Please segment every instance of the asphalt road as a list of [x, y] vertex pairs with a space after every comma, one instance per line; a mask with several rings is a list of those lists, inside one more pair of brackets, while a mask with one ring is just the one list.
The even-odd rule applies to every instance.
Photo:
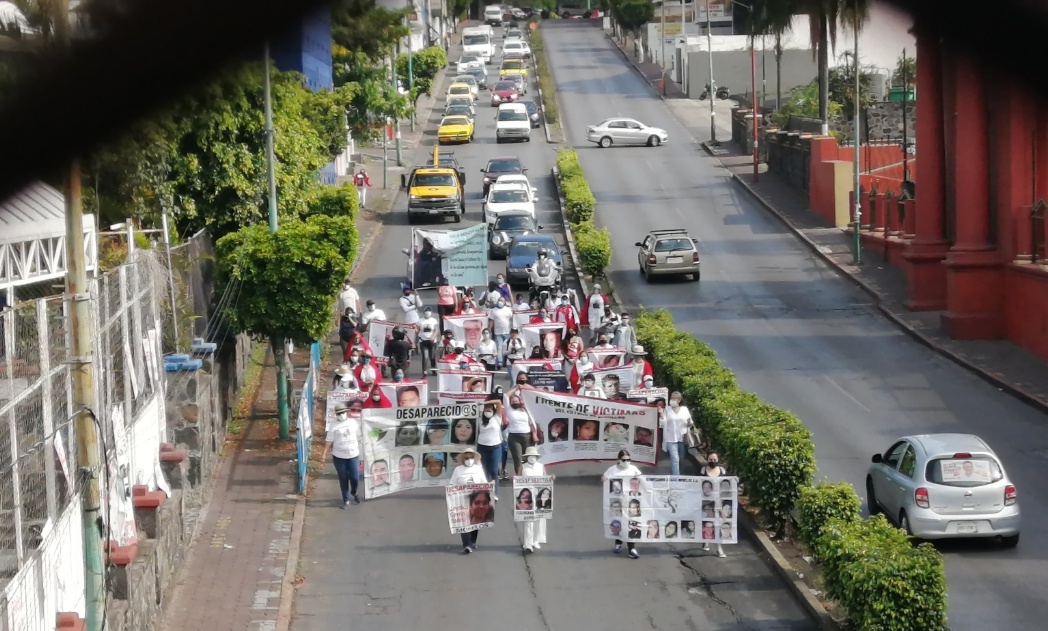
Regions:
[[[873, 311], [867, 296], [839, 277], [731, 182], [727, 171], [705, 153], [600, 30], [577, 22], [543, 27], [569, 143], [576, 147], [598, 202], [597, 221], [609, 227], [615, 252], [610, 276], [626, 305], [670, 309], [678, 325], [713, 346], [744, 387], [771, 403], [796, 413], [814, 433], [820, 476], [850, 481], [863, 494], [865, 475], [872, 453], [885, 450], [900, 435], [937, 432], [961, 432], [981, 435], [997, 451], [1018, 488], [1023, 515], [1022, 540], [1017, 549], [1005, 550], [990, 542], [949, 542], [938, 545], [945, 555], [950, 592], [950, 627], [956, 631], [991, 629], [1043, 630], [1048, 610], [1042, 587], [1048, 583], [1046, 556], [1048, 418], [914, 342]], [[648, 284], [638, 272], [635, 242], [649, 229], [685, 227], [701, 242], [702, 280], [698, 284], [667, 279]], [[658, 148], [599, 148], [585, 141], [585, 126], [615, 115], [630, 116], [669, 131], [670, 143]]]
[[[339, 510], [337, 481], [327, 464], [309, 501], [299, 573], [305, 581], [296, 598], [293, 631], [325, 631], [348, 628], [382, 631], [453, 628], [457, 631], [487, 631], [504, 625], [518, 631], [556, 631], [589, 628], [603, 629], [800, 631], [812, 628], [810, 621], [748, 543], [726, 547], [728, 558], [720, 559], [696, 546], [642, 546], [640, 561], [614, 554], [600, 531], [600, 475], [608, 464], [556, 466], [559, 507], [549, 527], [549, 543], [528, 558], [521, 555], [521, 540], [508, 512], [499, 511], [496, 527], [480, 533], [478, 553], [463, 557], [457, 536], [449, 533], [443, 495], [438, 488], [402, 493]], [[538, 212], [541, 224], [555, 224], [549, 170], [554, 164], [554, 145], [547, 145], [541, 129], [534, 130], [532, 143], [494, 146], [493, 111], [481, 104], [475, 143], [455, 149], [466, 168], [469, 199], [466, 222], [445, 227], [464, 228], [479, 220], [480, 171], [488, 157], [517, 154], [529, 165], [541, 199]], [[404, 198], [385, 220], [383, 231], [358, 275], [362, 299], [373, 298], [391, 315], [404, 273], [410, 229], [405, 218]], [[438, 115], [433, 116], [426, 145], [432, 147]], [[489, 266], [492, 276], [505, 265], [500, 261]], [[414, 159], [425, 160], [424, 147]]]

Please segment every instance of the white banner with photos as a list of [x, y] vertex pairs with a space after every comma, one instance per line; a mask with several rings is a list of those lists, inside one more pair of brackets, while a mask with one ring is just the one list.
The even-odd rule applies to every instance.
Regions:
[[450, 529], [453, 534], [467, 533], [484, 528], [488, 528], [494, 526], [495, 505], [493, 501], [494, 491], [494, 482], [445, 486], [447, 510]]
[[488, 328], [489, 319], [486, 313], [482, 313], [443, 316], [444, 331], [452, 331], [454, 339], [462, 344], [468, 352], [475, 352], [482, 339], [482, 331]]
[[445, 486], [452, 470], [467, 447], [475, 448], [477, 422], [483, 406], [477, 401], [442, 405], [394, 408], [364, 409], [362, 416], [362, 449], [364, 464], [364, 496], [369, 499], [408, 489]]
[[590, 372], [595, 378], [597, 386], [602, 388], [608, 400], [621, 401], [627, 400], [628, 391], [637, 387], [636, 376], [630, 365], [594, 370]]
[[658, 425], [658, 410], [653, 407], [622, 401], [608, 401], [529, 388], [525, 388], [521, 392], [525, 407], [534, 422], [542, 432], [544, 440], [538, 447], [544, 464], [549, 465], [575, 461], [616, 460], [619, 449], [628, 448], [635, 463], [653, 465], [657, 462], [654, 444]]
[[386, 342], [392, 339], [392, 332], [395, 327], [400, 326], [405, 330], [407, 337], [413, 345], [417, 343], [418, 327], [416, 324], [406, 324], [383, 320], [372, 320], [368, 325], [368, 343], [374, 356], [386, 356], [385, 347]]
[[661, 387], [659, 388], [637, 389], [632, 389], [627, 392], [627, 400], [634, 402], [658, 406], [664, 409], [668, 403], [669, 393], [668, 388]]
[[664, 476], [639, 476], [631, 478], [613, 478], [603, 482], [603, 503], [604, 511], [603, 530], [606, 538], [635, 542], [674, 543], [732, 544], [738, 542], [738, 477]]
[[368, 395], [365, 391], [357, 391], [333, 390], [328, 393], [326, 401], [325, 420], [325, 434], [329, 431], [336, 418], [335, 409], [339, 403], [346, 403], [349, 407], [349, 414], [354, 417], [359, 418], [362, 410], [363, 404]]
[[559, 358], [563, 357], [562, 342], [566, 333], [566, 324], [553, 322], [548, 323], [530, 324], [520, 327], [520, 334], [525, 346], [525, 354], [528, 358], [533, 356], [536, 349], [540, 351], [541, 357], [546, 359]]
[[512, 364], [509, 369], [509, 374], [510, 382], [515, 384], [518, 376], [521, 372], [528, 373], [531, 369], [544, 370], [553, 370], [563, 372], [563, 359], [529, 359], [517, 361]]
[[399, 382], [388, 381], [377, 384], [383, 397], [391, 403], [393, 407], [418, 407], [428, 403], [428, 380], [423, 379], [419, 380], [407, 380]]
[[613, 368], [618, 367], [625, 363], [626, 359], [626, 349], [618, 347], [599, 348], [591, 347], [586, 350], [591, 361], [596, 369]]
[[553, 476], [515, 476], [513, 480], [514, 522], [520, 522], [533, 521], [541, 519], [551, 519], [553, 507]]
[[530, 323], [532, 317], [538, 315], [539, 311], [537, 310], [528, 310], [524, 311], [514, 311], [513, 320], [513, 327], [518, 329]]
[[491, 391], [493, 374], [488, 372], [480, 372], [468, 370], [438, 370], [438, 388], [440, 392], [453, 392], [486, 393]]

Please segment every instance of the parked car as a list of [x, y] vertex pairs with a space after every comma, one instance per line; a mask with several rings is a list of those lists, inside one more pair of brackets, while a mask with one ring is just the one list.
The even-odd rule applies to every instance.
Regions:
[[690, 274], [693, 281], [700, 280], [700, 258], [696, 241], [683, 229], [672, 229], [668, 230], [653, 230], [641, 241], [636, 242], [639, 270], [649, 282], [652, 275], [679, 275]]
[[596, 143], [603, 148], [609, 147], [613, 144], [658, 146], [668, 141], [668, 135], [665, 130], [647, 125], [636, 120], [627, 118], [610, 118], [587, 128], [587, 140]]
[[997, 538], [1006, 547], [1014, 547], [1019, 543], [1021, 518], [1016, 486], [1009, 479], [998, 457], [985, 441], [972, 434], [943, 433], [907, 436], [900, 438], [883, 453], [874, 454], [866, 478], [867, 503], [871, 513], [881, 512], [908, 533], [919, 539], [968, 538]]
[[535, 219], [527, 209], [513, 209], [504, 211], [498, 214], [493, 223], [488, 224], [488, 253], [490, 259], [502, 259], [506, 258], [509, 246], [514, 238], [538, 232], [544, 227], [536, 223]]
[[515, 285], [527, 285], [529, 278], [527, 266], [532, 265], [536, 262], [539, 249], [544, 248], [548, 251], [548, 258], [558, 264], [563, 264], [562, 254], [552, 235], [540, 233], [533, 233], [514, 238], [507, 249], [507, 259], [505, 276], [508, 284]]

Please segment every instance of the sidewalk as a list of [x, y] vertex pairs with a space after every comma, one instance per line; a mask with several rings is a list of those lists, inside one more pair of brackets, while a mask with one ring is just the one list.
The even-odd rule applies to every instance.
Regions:
[[[662, 89], [661, 80], [664, 74], [663, 69], [656, 63], [649, 61], [640, 62], [634, 52], [634, 35], [627, 35], [625, 45], [620, 44], [611, 34], [605, 31], [605, 35], [618, 49], [634, 69], [643, 76], [646, 81], [651, 84], [656, 93], [661, 95]], [[666, 74], [665, 88], [666, 92], [665, 99], [688, 99], [687, 95], [682, 89], [680, 85], [668, 78], [668, 72]]]

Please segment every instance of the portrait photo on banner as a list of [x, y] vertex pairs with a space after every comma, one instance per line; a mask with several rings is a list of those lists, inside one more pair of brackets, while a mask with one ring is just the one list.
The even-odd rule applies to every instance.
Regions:
[[527, 357], [534, 357], [537, 350], [542, 358], [546, 359], [563, 358], [562, 342], [566, 333], [566, 325], [562, 323], [552, 323], [530, 324], [520, 327], [520, 335], [525, 347]]
[[363, 408], [363, 404], [367, 397], [367, 392], [357, 391], [353, 392], [349, 392], [342, 390], [333, 390], [328, 393], [326, 401], [325, 418], [325, 432], [329, 431], [336, 418], [335, 409], [339, 403], [346, 403], [349, 407], [349, 415], [353, 417], [359, 418]]
[[554, 505], [553, 482], [553, 476], [517, 476], [513, 478], [514, 521], [520, 522], [551, 518]]
[[562, 371], [564, 363], [563, 359], [527, 359], [517, 361], [510, 365], [509, 374], [510, 382], [515, 383], [518, 375], [522, 372], [527, 373], [533, 369]]
[[738, 542], [738, 479], [734, 477], [666, 476], [638, 476], [631, 478], [613, 478], [603, 483], [604, 534], [606, 538], [640, 542], [730, 544]]
[[493, 378], [493, 374], [488, 372], [481, 372], [469, 370], [438, 370], [438, 383], [439, 391], [453, 393], [457, 392], [480, 393], [490, 392]]
[[596, 384], [602, 388], [608, 400], [613, 401], [626, 401], [628, 391], [636, 387], [633, 369], [629, 365], [617, 367], [594, 370], [590, 372], [595, 378]]
[[543, 462], [548, 465], [574, 461], [587, 461], [616, 460], [618, 451], [623, 448], [629, 448], [634, 464], [656, 465], [657, 453], [653, 443], [658, 428], [658, 411], [655, 407], [624, 401], [609, 401], [530, 388], [520, 391], [525, 407], [545, 438], [538, 446]]
[[594, 348], [590, 347], [587, 352], [596, 369], [613, 368], [623, 365], [626, 361], [626, 349], [617, 347], [605, 348]]
[[445, 485], [452, 469], [459, 460], [464, 449], [476, 446], [477, 422], [483, 406], [479, 402], [455, 402], [444, 404], [399, 408], [365, 409], [362, 415], [362, 450], [364, 469], [364, 490], [366, 499], [371, 499], [402, 490]]
[[407, 337], [413, 344], [417, 344], [418, 328], [417, 324], [406, 324], [383, 320], [372, 320], [368, 326], [368, 343], [374, 356], [386, 357], [386, 343], [392, 339], [392, 332], [395, 327], [400, 326], [405, 330]]
[[380, 382], [378, 386], [383, 396], [395, 407], [418, 407], [428, 404], [428, 380], [407, 380], [399, 382]]
[[494, 488], [493, 482], [479, 484], [449, 485], [445, 486], [445, 493], [449, 524], [452, 534], [458, 534], [465, 533], [493, 526], [495, 517]]
[[482, 312], [477, 314], [452, 315], [444, 316], [444, 329], [452, 331], [454, 339], [462, 343], [467, 351], [476, 351], [482, 339], [482, 333], [488, 326], [488, 316]]

